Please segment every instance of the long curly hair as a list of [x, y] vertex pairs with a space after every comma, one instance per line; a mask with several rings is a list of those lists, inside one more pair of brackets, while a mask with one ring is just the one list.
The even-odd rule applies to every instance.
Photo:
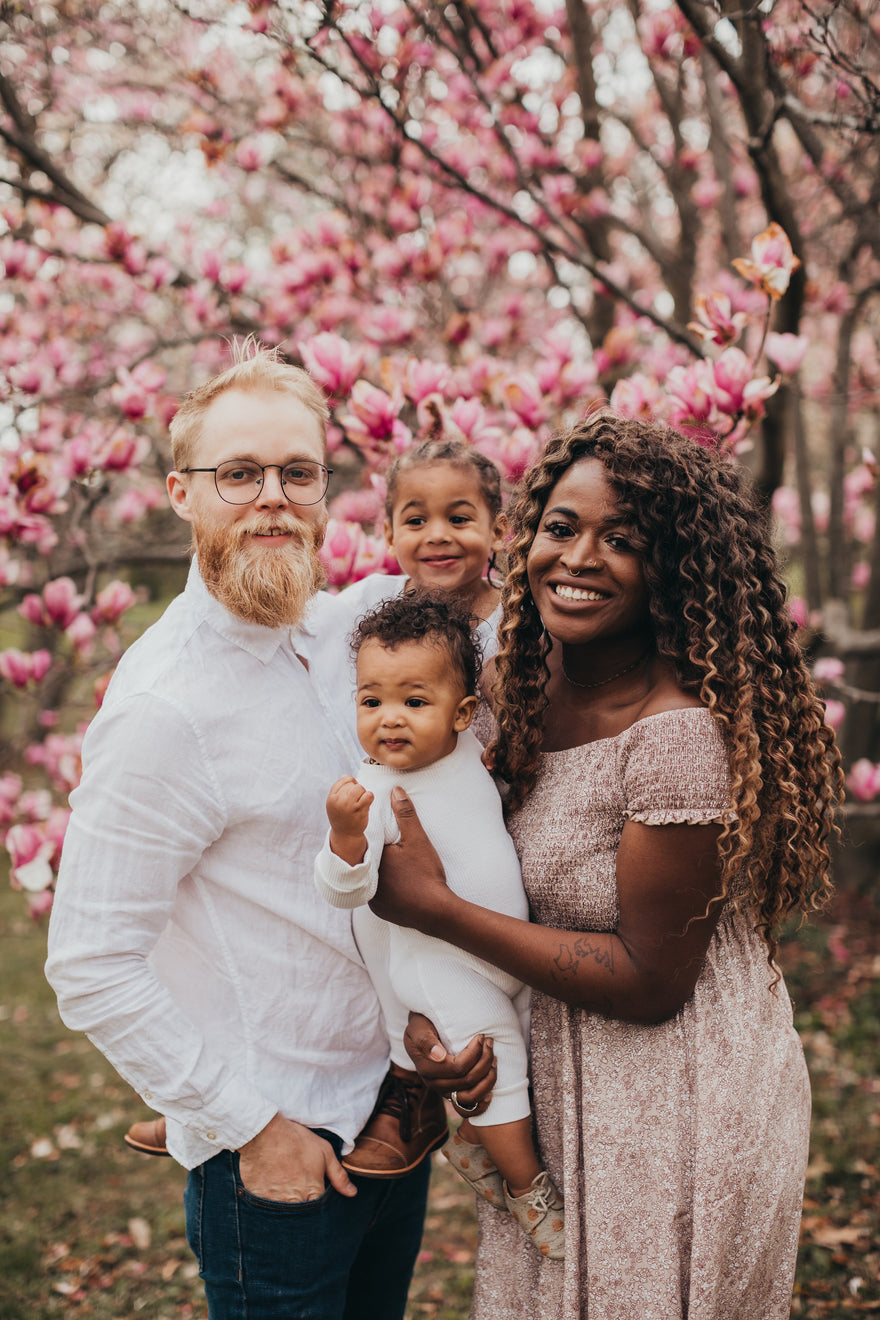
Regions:
[[642, 557], [658, 654], [670, 661], [682, 686], [698, 694], [720, 726], [728, 749], [734, 816], [721, 833], [722, 900], [750, 907], [773, 960], [779, 924], [790, 911], [819, 909], [831, 894], [829, 842], [843, 783], [838, 752], [795, 634], [763, 515], [737, 466], [667, 428], [602, 413], [592, 415], [550, 441], [540, 459], [526, 472], [515, 495], [494, 694], [499, 734], [491, 750], [496, 773], [509, 784], [508, 810], [516, 810], [536, 781], [541, 753], [550, 643], [529, 589], [526, 560], [552, 489], [571, 465], [590, 457], [602, 462]]

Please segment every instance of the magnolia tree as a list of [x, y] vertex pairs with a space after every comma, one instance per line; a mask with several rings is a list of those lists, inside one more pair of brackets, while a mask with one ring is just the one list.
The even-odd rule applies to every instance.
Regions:
[[121, 0], [101, 6], [70, 0], [0, 3], [0, 257], [6, 273], [0, 297], [0, 682], [7, 771], [0, 780], [0, 819], [17, 884], [38, 913], [48, 908], [83, 732], [121, 649], [150, 615], [139, 601], [185, 559], [181, 528], [165, 510], [166, 426], [183, 391], [226, 363], [230, 336], [254, 333], [309, 369], [331, 397], [333, 466], [341, 476], [324, 552], [331, 589], [390, 565], [378, 530], [388, 459], [441, 427], [489, 453], [512, 485], [552, 430], [601, 399], [626, 415], [659, 418], [751, 466], [791, 555], [797, 617], [817, 655], [833, 718], [852, 727], [853, 793], [871, 802], [880, 794], [871, 727], [876, 708], [880, 583], [875, 533], [880, 255], [880, 19], [871, 0], [766, 0], [761, 4], [579, 0], [372, 0]]

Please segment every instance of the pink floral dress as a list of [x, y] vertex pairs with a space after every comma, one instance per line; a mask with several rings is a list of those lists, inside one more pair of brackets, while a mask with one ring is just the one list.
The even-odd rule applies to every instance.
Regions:
[[[725, 910], [718, 923], [694, 993], [675, 1017], [658, 1025], [635, 1025], [603, 1018], [536, 992], [532, 996], [531, 1067], [539, 1147], [554, 1182], [565, 1192], [567, 1231], [565, 1262], [543, 1259], [506, 1214], [482, 1202], [472, 1320], [788, 1320], [809, 1138], [810, 1090], [803, 1055], [783, 983], [772, 992], [765, 947], [744, 916]], [[647, 717], [617, 736], [543, 756], [539, 782], [511, 825], [534, 921], [563, 929], [609, 931], [617, 926], [616, 851], [625, 819], [656, 825], [677, 822], [708, 823], [724, 819], [730, 803], [726, 753], [717, 725], [705, 709], [684, 709]]]

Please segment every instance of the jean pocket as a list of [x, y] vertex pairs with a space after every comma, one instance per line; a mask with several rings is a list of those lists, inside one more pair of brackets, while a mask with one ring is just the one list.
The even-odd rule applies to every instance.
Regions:
[[265, 1198], [250, 1192], [238, 1179], [236, 1189], [237, 1197], [241, 1203], [270, 1214], [304, 1216], [320, 1214], [329, 1203], [333, 1190], [329, 1183], [320, 1197], [306, 1201], [278, 1201]]

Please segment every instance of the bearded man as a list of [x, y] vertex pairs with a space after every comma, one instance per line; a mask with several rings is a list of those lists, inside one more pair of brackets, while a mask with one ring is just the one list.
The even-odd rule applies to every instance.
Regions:
[[348, 913], [333, 909], [315, 891], [312, 868], [326, 829], [324, 804], [327, 788], [359, 759], [347, 703], [316, 681], [321, 650], [315, 638], [326, 596], [304, 616], [322, 580], [318, 553], [326, 523], [326, 401], [309, 376], [266, 350], [249, 348], [230, 368], [187, 397], [171, 424], [174, 465], [166, 484], [173, 509], [192, 526], [195, 557], [185, 590], [122, 659], [84, 743], [82, 783], [75, 791], [50, 930], [48, 972], [66, 1025], [86, 1033], [151, 1107], [167, 1116], [167, 1149], [189, 1172], [185, 1196], [187, 1233], [205, 1283], [211, 1320], [400, 1320], [421, 1235], [429, 1161], [395, 1181], [351, 1180], [337, 1159], [369, 1117], [389, 1052], [376, 997], [354, 943]]

